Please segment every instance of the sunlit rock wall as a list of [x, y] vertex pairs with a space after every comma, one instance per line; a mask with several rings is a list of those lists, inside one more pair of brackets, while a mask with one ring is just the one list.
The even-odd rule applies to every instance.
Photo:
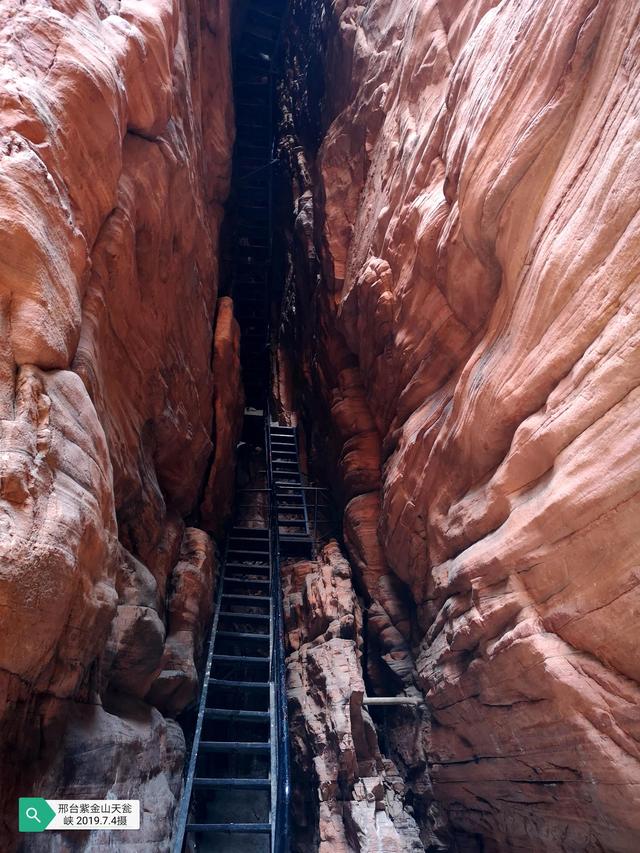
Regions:
[[[166, 843], [180, 783], [184, 739], [178, 726], [162, 717], [150, 704], [173, 716], [192, 699], [198, 686], [195, 670], [215, 580], [214, 544], [198, 525], [198, 506], [216, 454], [211, 435], [223, 436], [235, 422], [227, 413], [238, 401], [237, 328], [224, 301], [217, 313], [217, 242], [223, 204], [228, 188], [233, 129], [229, 60], [229, 4], [224, 0], [153, 0], [147, 3], [109, 0], [64, 0], [54, 3], [6, 0], [0, 9], [0, 679], [2, 838], [8, 845], [15, 828], [15, 795], [28, 789], [46, 795], [105, 796], [109, 791], [161, 802], [162, 819], [130, 839], [147, 851]], [[215, 365], [225, 372], [226, 396], [214, 403]], [[226, 507], [208, 511], [207, 529], [216, 528]], [[226, 463], [232, 468], [234, 440], [226, 433]], [[213, 347], [217, 314], [224, 319]]]
[[[370, 627], [400, 681], [414, 680], [423, 690], [435, 718], [429, 738], [429, 773], [463, 850], [635, 851], [640, 843], [639, 528], [640, 232], [639, 101], [640, 9], [630, 0], [505, 0], [499, 2], [377, 0], [343, 3], [293, 3], [298, 32], [288, 48], [293, 65], [285, 85], [282, 150], [292, 168], [296, 220], [294, 255], [299, 283], [297, 316], [314, 328], [301, 341], [306, 413], [317, 426], [315, 448], [345, 501], [345, 542], [380, 620]], [[410, 592], [413, 634], [389, 594], [388, 576], [402, 580]], [[313, 41], [303, 40], [305, 14], [313, 17]]]

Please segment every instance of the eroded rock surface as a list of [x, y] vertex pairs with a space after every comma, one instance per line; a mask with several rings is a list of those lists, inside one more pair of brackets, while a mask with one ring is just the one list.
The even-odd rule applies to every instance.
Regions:
[[233, 300], [228, 297], [222, 297], [219, 302], [214, 341], [213, 372], [213, 381], [215, 440], [214, 454], [201, 507], [202, 524], [216, 536], [221, 535], [223, 523], [232, 511], [235, 484], [236, 450], [240, 438], [244, 408], [244, 395], [238, 392], [241, 371], [240, 362], [240, 329], [233, 312]]
[[[214, 469], [223, 482], [233, 465], [233, 425], [240, 395], [230, 300], [217, 309], [218, 232], [228, 185], [233, 131], [229, 63], [229, 4], [224, 0], [155, 0], [150, 3], [72, 0], [55, 3], [7, 0], [0, 10], [0, 444], [0, 835], [9, 849], [15, 829], [15, 796], [32, 788], [47, 796], [71, 795], [87, 775], [94, 796], [138, 791], [158, 804], [165, 824], [149, 825], [133, 840], [140, 850], [166, 849], [185, 750], [175, 727], [148, 703], [156, 701], [168, 713], [176, 713], [195, 692], [194, 658], [198, 656], [213, 585], [213, 545], [204, 532], [184, 525], [193, 522], [217, 448], [211, 436], [226, 436]], [[118, 749], [92, 767], [92, 749], [105, 751], [110, 733]], [[212, 508], [206, 527], [218, 531], [227, 506]], [[216, 361], [224, 372], [225, 393], [214, 396]], [[92, 842], [82, 833], [76, 849]]]
[[290, 725], [294, 763], [293, 798], [297, 830], [294, 849], [301, 852], [378, 853], [404, 853], [423, 850], [418, 827], [405, 801], [407, 790], [393, 763], [381, 755], [374, 723], [362, 702], [365, 691], [362, 670], [362, 610], [354, 592], [350, 567], [335, 542], [330, 542], [323, 550], [317, 561], [301, 561], [283, 566], [285, 625], [290, 653], [287, 659]]
[[102, 831], [93, 833], [46, 833], [29, 836], [23, 848], [38, 853], [67, 853], [71, 851], [116, 849], [125, 853], [142, 853], [149, 850], [167, 850], [173, 827], [173, 817], [182, 789], [182, 768], [185, 756], [185, 742], [182, 730], [176, 721], [165, 719], [159, 711], [146, 703], [120, 695], [104, 707], [81, 703], [72, 704], [62, 744], [54, 761], [37, 781], [33, 790], [34, 795], [48, 796], [53, 789], [59, 792], [61, 797], [73, 799], [139, 799], [141, 803], [141, 830], [118, 831], [116, 835]]
[[[415, 670], [404, 672], [421, 687], [434, 714], [428, 752], [436, 795], [445, 806], [462, 850], [636, 851], [640, 837], [640, 699], [638, 663], [638, 403], [640, 372], [639, 324], [638, 111], [640, 35], [637, 5], [629, 0], [525, 0], [411, 3], [406, 0], [312, 4], [299, 1], [292, 8], [299, 29], [289, 49], [292, 70], [284, 89], [283, 148], [293, 172], [299, 319], [315, 326], [304, 338], [299, 379], [309, 385], [303, 403], [316, 426], [316, 455], [344, 498], [346, 545], [373, 601], [386, 612], [381, 633], [397, 627], [415, 657]], [[407, 636], [376, 588], [391, 573], [410, 589], [417, 631]], [[311, 15], [313, 39], [304, 40], [304, 14]], [[324, 67], [324, 89], [313, 77]]]
[[202, 652], [205, 632], [213, 613], [216, 563], [210, 539], [203, 531], [189, 527], [185, 532], [179, 560], [172, 572], [170, 593], [167, 606], [168, 616], [168, 633], [160, 664], [160, 671], [153, 683], [147, 698], [153, 705], [174, 717], [197, 698], [199, 682], [197, 668]]

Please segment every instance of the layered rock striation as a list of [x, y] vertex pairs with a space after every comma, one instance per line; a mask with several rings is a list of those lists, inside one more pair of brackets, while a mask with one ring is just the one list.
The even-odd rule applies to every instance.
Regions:
[[[297, 337], [304, 411], [317, 428], [311, 440], [343, 501], [346, 541], [386, 673], [369, 662], [369, 675], [382, 690], [412, 683], [420, 687], [434, 716], [428, 738], [428, 772], [462, 850], [632, 851], [638, 848], [640, 760], [638, 643], [638, 444], [639, 322], [638, 113], [640, 34], [637, 5], [627, 0], [525, 0], [409, 3], [404, 0], [313, 4], [294, 2], [288, 76], [283, 89], [283, 151], [291, 167], [295, 217], [292, 252], [298, 281], [296, 316], [308, 333]], [[304, 41], [308, 16], [314, 38]]]
[[[218, 303], [218, 232], [229, 181], [233, 129], [229, 53], [229, 5], [223, 0], [158, 0], [152, 3], [70, 0], [52, 4], [9, 0], [0, 11], [0, 324], [0, 721], [2, 836], [9, 843], [15, 828], [15, 796], [27, 790], [47, 796], [135, 796], [161, 803], [162, 820], [121, 841], [124, 849], [166, 849], [179, 786], [185, 741], [179, 727], [155, 709], [174, 717], [193, 697], [197, 688], [196, 665], [209, 612], [216, 567], [214, 545], [203, 528], [218, 531], [229, 506], [209, 496], [206, 519], [197, 515], [209, 479], [229, 484], [239, 420], [238, 330], [228, 298]], [[213, 391], [217, 374], [225, 391]]]

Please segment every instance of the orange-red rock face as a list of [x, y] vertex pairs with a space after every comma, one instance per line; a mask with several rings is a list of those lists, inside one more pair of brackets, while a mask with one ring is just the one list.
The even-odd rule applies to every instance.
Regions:
[[[640, 34], [637, 5], [629, 0], [526, 0], [410, 3], [403, 0], [340, 4], [329, 14], [325, 109], [332, 115], [314, 164], [315, 235], [324, 280], [316, 304], [318, 347], [307, 354], [315, 390], [323, 394], [345, 500], [347, 544], [363, 556], [367, 590], [378, 604], [377, 579], [393, 572], [410, 587], [422, 640], [414, 646], [417, 679], [435, 715], [430, 747], [431, 777], [463, 846], [479, 835], [488, 850], [634, 851], [640, 840], [640, 714], [637, 550], [640, 471], [638, 456], [640, 173], [637, 154]], [[310, 235], [308, 197], [299, 199], [298, 235]], [[377, 528], [380, 551], [361, 547]]]
[[[4, 839], [14, 831], [14, 787], [22, 771], [34, 786], [58, 760], [63, 719], [81, 719], [82, 734], [70, 727], [65, 750], [90, 749], [91, 730], [103, 745], [110, 714], [119, 749], [157, 748], [157, 733], [172, 740], [164, 783], [161, 759], [150, 754], [146, 771], [127, 764], [132, 791], [145, 779], [168, 787], [164, 812], [169, 823], [179, 786], [179, 735], [148, 704], [135, 708], [146, 696], [174, 714], [194, 692], [194, 666], [207, 613], [196, 600], [210, 596], [214, 569], [211, 543], [204, 532], [185, 528], [184, 519], [196, 510], [214, 453], [211, 435], [227, 431], [226, 445], [234, 446], [226, 411], [238, 400], [237, 331], [223, 303], [214, 359], [224, 361], [226, 396], [214, 408], [212, 355], [216, 315], [218, 230], [228, 186], [232, 130], [229, 59], [229, 5], [223, 0], [155, 0], [151, 3], [74, 0], [52, 3], [7, 0], [0, 12], [0, 324], [0, 726], [2, 734], [2, 791], [10, 805], [10, 821], [0, 829]], [[96, 710], [92, 721], [70, 709], [69, 701], [95, 705], [115, 690], [122, 696], [108, 711]], [[94, 770], [93, 782], [107, 790], [114, 772], [125, 780], [116, 760]], [[167, 680], [184, 673], [183, 689], [169, 694]], [[52, 774], [46, 795], [62, 783]], [[221, 521], [212, 511], [210, 525]]]
[[214, 535], [221, 535], [223, 522], [231, 515], [235, 484], [235, 463], [236, 447], [240, 435], [244, 410], [244, 395], [238, 392], [238, 378], [240, 374], [240, 330], [233, 313], [233, 300], [223, 296], [219, 301], [219, 307], [215, 331], [213, 361], [215, 444], [214, 454], [201, 508], [202, 522]]

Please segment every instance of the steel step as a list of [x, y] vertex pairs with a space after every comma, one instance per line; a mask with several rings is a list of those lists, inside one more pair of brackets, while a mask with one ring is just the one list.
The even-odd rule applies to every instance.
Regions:
[[270, 573], [259, 570], [255, 571], [246, 571], [242, 573], [225, 574], [225, 578], [230, 584], [238, 581], [258, 580], [263, 581], [271, 581]]
[[271, 823], [236, 823], [230, 824], [208, 823], [189, 823], [187, 826], [187, 832], [212, 833], [228, 833], [259, 834], [271, 834]]
[[215, 662], [241, 664], [270, 664], [269, 658], [265, 657], [244, 656], [232, 655], [214, 654], [211, 659]]
[[270, 711], [253, 711], [229, 709], [205, 708], [205, 717], [209, 719], [222, 720], [228, 720], [236, 722], [268, 722], [271, 717]]
[[[248, 558], [242, 562], [248, 561], [250, 557], [265, 556], [269, 556], [268, 552], [253, 551], [251, 550], [235, 548], [229, 548], [227, 554], [240, 555], [248, 555]], [[232, 562], [236, 562], [234, 559]]]
[[257, 539], [265, 539], [268, 543], [269, 539], [269, 531], [264, 527], [231, 527], [231, 536], [236, 536], [255, 537]]
[[219, 611], [219, 619], [234, 619], [240, 621], [267, 621], [271, 618], [269, 614], [243, 613], [242, 612], [236, 613], [229, 611]]
[[220, 689], [233, 689], [238, 688], [244, 690], [267, 690], [270, 686], [268, 681], [262, 682], [225, 679], [221, 679], [209, 678], [209, 687], [214, 686]]
[[270, 580], [251, 579], [239, 578], [233, 578], [229, 577], [224, 580], [231, 584], [250, 585], [264, 587], [269, 587], [271, 582]]
[[194, 787], [199, 788], [207, 788], [211, 789], [222, 788], [244, 789], [248, 790], [253, 789], [270, 789], [271, 783], [270, 779], [252, 778], [213, 778], [195, 777], [193, 781]]
[[234, 753], [257, 754], [270, 753], [271, 745], [270, 741], [264, 742], [243, 742], [205, 741], [201, 741], [199, 747], [199, 751], [213, 753]]
[[228, 638], [242, 640], [257, 641], [268, 642], [271, 638], [269, 634], [259, 634], [248, 632], [238, 632], [223, 630], [217, 630], [216, 637]]

